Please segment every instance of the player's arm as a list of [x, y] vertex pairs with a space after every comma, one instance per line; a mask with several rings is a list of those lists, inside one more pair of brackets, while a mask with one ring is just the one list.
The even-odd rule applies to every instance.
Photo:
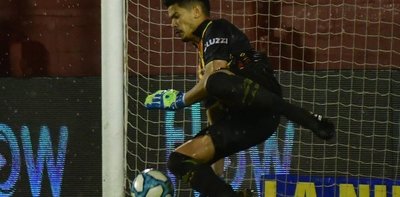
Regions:
[[193, 104], [200, 101], [206, 97], [207, 93], [205, 88], [205, 84], [207, 79], [211, 74], [220, 69], [229, 67], [227, 61], [223, 60], [213, 60], [206, 65], [204, 75], [194, 87], [186, 93], [171, 89], [165, 90], [159, 90], [154, 93], [147, 96], [145, 102], [145, 107], [149, 109], [177, 110]]
[[[219, 23], [214, 25], [210, 26], [205, 36], [204, 41], [209, 42], [214, 41], [207, 48], [207, 50], [204, 49], [203, 60], [208, 63], [204, 66], [204, 75], [192, 89], [185, 93], [171, 89], [167, 90], [160, 90], [150, 95], [146, 99], [145, 104], [146, 108], [151, 109], [177, 110], [193, 104], [202, 100], [207, 96], [207, 92], [205, 88], [206, 82], [210, 75], [218, 70], [228, 67], [228, 61], [230, 60], [229, 45], [228, 46], [230, 35], [227, 27], [228, 23]], [[214, 40], [219, 40], [219, 42], [215, 42]]]
[[207, 95], [207, 93], [205, 88], [206, 82], [209, 76], [216, 71], [228, 67], [228, 62], [224, 60], [214, 60], [210, 62], [205, 66], [205, 71], [203, 76], [196, 85], [185, 94], [184, 98], [184, 102], [186, 105], [190, 105], [200, 101], [204, 99]]

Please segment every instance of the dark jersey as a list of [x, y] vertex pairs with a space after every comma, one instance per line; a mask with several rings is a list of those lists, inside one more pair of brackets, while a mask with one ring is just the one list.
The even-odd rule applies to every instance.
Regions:
[[[266, 57], [254, 51], [246, 35], [231, 23], [223, 19], [208, 21], [203, 22], [196, 31], [197, 35], [202, 38], [198, 46], [200, 60], [199, 71], [203, 70], [206, 65], [214, 60], [225, 60], [228, 62], [229, 70], [236, 74], [254, 81], [268, 89], [274, 92], [280, 93], [280, 88], [272, 72], [264, 72], [263, 69], [268, 67], [268, 63]], [[203, 135], [210, 134], [215, 148], [215, 152], [214, 159], [209, 163], [213, 163], [219, 159], [248, 148], [262, 142], [272, 135], [279, 123], [279, 116], [273, 114], [269, 111], [262, 112], [249, 110], [251, 108], [241, 109], [234, 105], [225, 105], [223, 101], [219, 103], [217, 98], [213, 97], [207, 97], [204, 101], [204, 106], [209, 109], [208, 117], [213, 121], [212, 125], [200, 131], [198, 135]], [[231, 82], [227, 80], [226, 83]], [[224, 84], [219, 85], [224, 86]]]
[[239, 29], [235, 26], [229, 22], [223, 19], [219, 19], [217, 20], [208, 20], [203, 22], [196, 31], [201, 40], [198, 46], [200, 57], [200, 62], [199, 69], [202, 70], [204, 69], [205, 65], [214, 60], [225, 60], [230, 63], [236, 58], [233, 57], [240, 57], [240, 54], [245, 53], [254, 53], [254, 52], [246, 35]]
[[206, 64], [214, 60], [225, 60], [229, 62], [232, 58], [233, 55], [238, 55], [243, 52], [249, 52], [253, 51], [249, 41], [246, 35], [234, 25], [223, 19], [221, 19], [212, 21], [205, 33], [204, 37], [202, 38], [204, 59], [205, 63]]
[[219, 19], [217, 20], [207, 20], [202, 23], [194, 33], [196, 35], [201, 38], [200, 42], [198, 46], [200, 60], [199, 67], [199, 77], [201, 78], [204, 71], [205, 65], [214, 60], [226, 60], [229, 66], [229, 70], [236, 74], [252, 79], [273, 92], [281, 96], [281, 89], [274, 76], [273, 71], [267, 60], [266, 56], [257, 52], [253, 49], [247, 36], [239, 29], [231, 23], [223, 19]]

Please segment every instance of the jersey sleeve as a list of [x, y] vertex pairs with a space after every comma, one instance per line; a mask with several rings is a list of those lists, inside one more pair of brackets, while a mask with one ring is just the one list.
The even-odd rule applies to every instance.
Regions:
[[206, 33], [205, 37], [203, 39], [203, 44], [204, 48], [203, 49], [204, 59], [205, 65], [214, 60], [224, 60], [229, 61], [230, 59], [230, 38], [229, 27], [224, 24], [225, 23], [213, 23], [210, 27]]

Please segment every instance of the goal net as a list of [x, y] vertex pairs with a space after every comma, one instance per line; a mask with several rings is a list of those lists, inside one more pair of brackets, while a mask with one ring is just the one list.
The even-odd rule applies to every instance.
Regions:
[[[290, 102], [330, 118], [338, 128], [335, 140], [326, 142], [319, 139], [310, 132], [282, 118], [281, 123], [276, 133], [264, 143], [225, 159], [223, 178], [236, 189], [251, 188], [260, 196], [310, 196], [315, 192], [317, 196], [359, 196], [367, 194], [376, 195], [386, 193], [390, 196], [399, 196], [400, 173], [400, 4], [397, 0], [258, 0], [212, 0], [211, 4], [212, 18], [224, 18], [232, 22], [246, 33], [257, 50], [266, 53], [275, 69], [276, 75], [283, 88], [284, 98]], [[174, 181], [177, 196], [198, 196], [188, 186], [176, 180], [166, 169], [166, 158], [175, 147], [197, 133], [206, 123], [203, 105], [199, 103], [178, 112], [149, 111], [144, 108], [144, 98], [157, 90], [172, 88], [187, 92], [196, 82], [197, 51], [193, 45], [184, 43], [175, 35], [162, 0], [126, 0], [126, 68], [128, 75], [125, 91], [127, 98], [126, 193], [129, 194], [129, 188], [134, 177], [145, 168], [156, 168], [168, 174]]]

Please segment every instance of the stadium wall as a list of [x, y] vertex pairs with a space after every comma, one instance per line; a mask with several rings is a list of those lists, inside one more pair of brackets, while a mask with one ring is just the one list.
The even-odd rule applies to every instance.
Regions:
[[[268, 54], [274, 67], [283, 70], [370, 69], [388, 69], [392, 68], [399, 69], [400, 55], [400, 15], [398, 11], [400, 7], [400, 2], [387, 0], [362, 0], [358, 1], [348, 0], [309, 0], [273, 1], [245, 1], [223, 0], [221, 1], [211, 1], [212, 7], [212, 17], [228, 19], [244, 30], [252, 42], [255, 48]], [[137, 3], [144, 9], [129, 8], [131, 13], [128, 19], [129, 25], [134, 31], [129, 31], [129, 36], [133, 41], [138, 36], [138, 45], [143, 47], [131, 47], [129, 53], [133, 59], [140, 59], [135, 71], [144, 74], [149, 72], [155, 74], [168, 72], [176, 74], [183, 73], [194, 73], [195, 68], [184, 68], [183, 65], [196, 65], [197, 63], [195, 47], [190, 44], [183, 45], [179, 38], [175, 38], [165, 8], [160, 6], [158, 1], [142, 0]], [[134, 20], [134, 15], [143, 20]], [[153, 9], [145, 9], [149, 6]]]
[[[37, 50], [45, 50], [48, 54], [48, 63], [45, 65], [38, 65], [32, 62], [29, 67], [43, 67], [46, 71], [41, 75], [50, 76], [91, 76], [100, 75], [101, 70], [100, 65], [101, 38], [100, 23], [100, 0], [87, 0], [83, 1], [77, 0], [60, 1], [46, 0], [28, 0], [24, 1], [0, 1], [0, 76], [16, 76], [10, 67], [17, 67], [12, 61], [10, 66], [8, 51], [11, 51], [11, 55], [17, 56], [15, 62], [22, 60], [28, 61], [34, 59], [39, 55]], [[29, 43], [36, 43], [36, 47], [29, 47]]]

